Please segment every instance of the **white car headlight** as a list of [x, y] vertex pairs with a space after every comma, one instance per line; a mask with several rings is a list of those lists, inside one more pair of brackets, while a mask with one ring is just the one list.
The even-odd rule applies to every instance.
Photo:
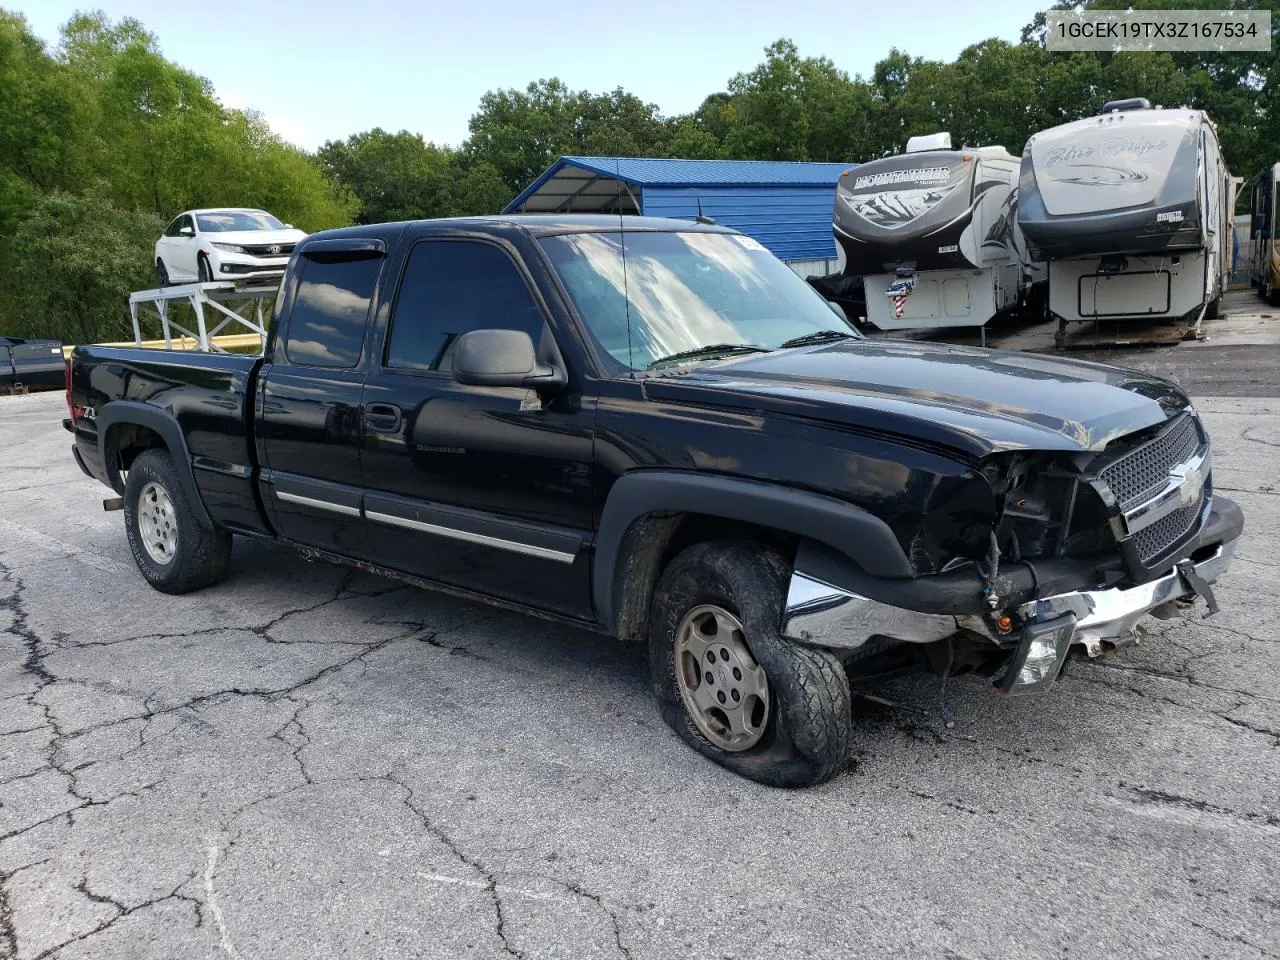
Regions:
[[246, 254], [247, 250], [242, 246], [236, 244], [212, 242], [213, 247], [229, 252], [240, 254]]

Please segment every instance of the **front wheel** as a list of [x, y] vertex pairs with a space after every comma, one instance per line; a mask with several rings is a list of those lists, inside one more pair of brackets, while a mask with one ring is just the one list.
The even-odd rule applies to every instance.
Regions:
[[124, 496], [126, 534], [135, 562], [143, 576], [152, 587], [164, 593], [182, 594], [208, 586], [222, 579], [230, 562], [231, 534], [221, 529], [210, 530], [201, 526], [187, 498], [176, 469], [167, 451], [149, 448], [137, 456], [128, 470]]
[[843, 769], [850, 741], [850, 691], [841, 662], [829, 652], [792, 643], [777, 632], [790, 570], [779, 554], [750, 542], [695, 543], [674, 559], [661, 576], [652, 601], [649, 635], [650, 671], [664, 720], [694, 749], [740, 775], [774, 787], [806, 787], [830, 780]]
[[214, 277], [210, 262], [206, 255], [202, 254], [198, 258], [198, 278], [200, 283], [212, 282]]

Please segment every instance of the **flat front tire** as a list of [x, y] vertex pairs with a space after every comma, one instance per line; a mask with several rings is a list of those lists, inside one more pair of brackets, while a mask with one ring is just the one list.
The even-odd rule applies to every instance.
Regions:
[[697, 543], [680, 553], [663, 572], [652, 599], [649, 634], [651, 676], [664, 720], [695, 750], [740, 775], [774, 787], [806, 787], [831, 779], [843, 770], [850, 742], [850, 697], [848, 681], [840, 661], [828, 651], [796, 645], [780, 636], [778, 629], [789, 573], [788, 564], [774, 551], [750, 542]]
[[213, 584], [224, 577], [230, 558], [231, 536], [226, 530], [202, 528], [186, 495], [175, 466], [166, 450], [149, 449], [138, 455], [128, 470], [124, 496], [125, 527], [131, 552], [142, 575], [153, 588], [165, 593], [182, 594]]

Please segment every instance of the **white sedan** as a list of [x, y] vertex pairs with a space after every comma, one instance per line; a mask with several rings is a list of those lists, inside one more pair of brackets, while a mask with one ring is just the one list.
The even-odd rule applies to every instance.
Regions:
[[155, 269], [158, 282], [162, 287], [173, 283], [255, 279], [278, 279], [287, 264], [296, 244], [308, 234], [283, 223], [266, 211], [248, 208], [220, 208], [187, 211], [179, 215], [169, 224], [155, 247]]

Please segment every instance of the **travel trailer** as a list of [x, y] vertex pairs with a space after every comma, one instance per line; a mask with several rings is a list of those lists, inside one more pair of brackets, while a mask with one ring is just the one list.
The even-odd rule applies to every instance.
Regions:
[[1280, 183], [1280, 162], [1257, 175], [1252, 184], [1250, 219], [1250, 257], [1249, 272], [1251, 281], [1257, 292], [1273, 306], [1280, 306], [1280, 235], [1277, 230], [1277, 196]]
[[1230, 270], [1235, 181], [1226, 170], [1214, 125], [1203, 111], [1188, 109], [1152, 109], [1148, 100], [1138, 98], [1108, 103], [1100, 114], [1039, 132], [1029, 139], [1022, 155], [1016, 217], [1033, 255], [1048, 262], [1050, 312], [1059, 319], [1059, 344], [1070, 322], [1142, 319], [1184, 321], [1194, 325], [1216, 316]]
[[1026, 306], [1045, 278], [1043, 266], [1030, 261], [1014, 219], [1018, 159], [999, 146], [952, 150], [949, 133], [910, 138], [904, 154], [864, 163], [844, 173], [838, 183], [834, 214], [839, 271], [844, 277], [862, 277], [867, 320], [883, 330], [915, 328], [984, 326], [994, 315]]

